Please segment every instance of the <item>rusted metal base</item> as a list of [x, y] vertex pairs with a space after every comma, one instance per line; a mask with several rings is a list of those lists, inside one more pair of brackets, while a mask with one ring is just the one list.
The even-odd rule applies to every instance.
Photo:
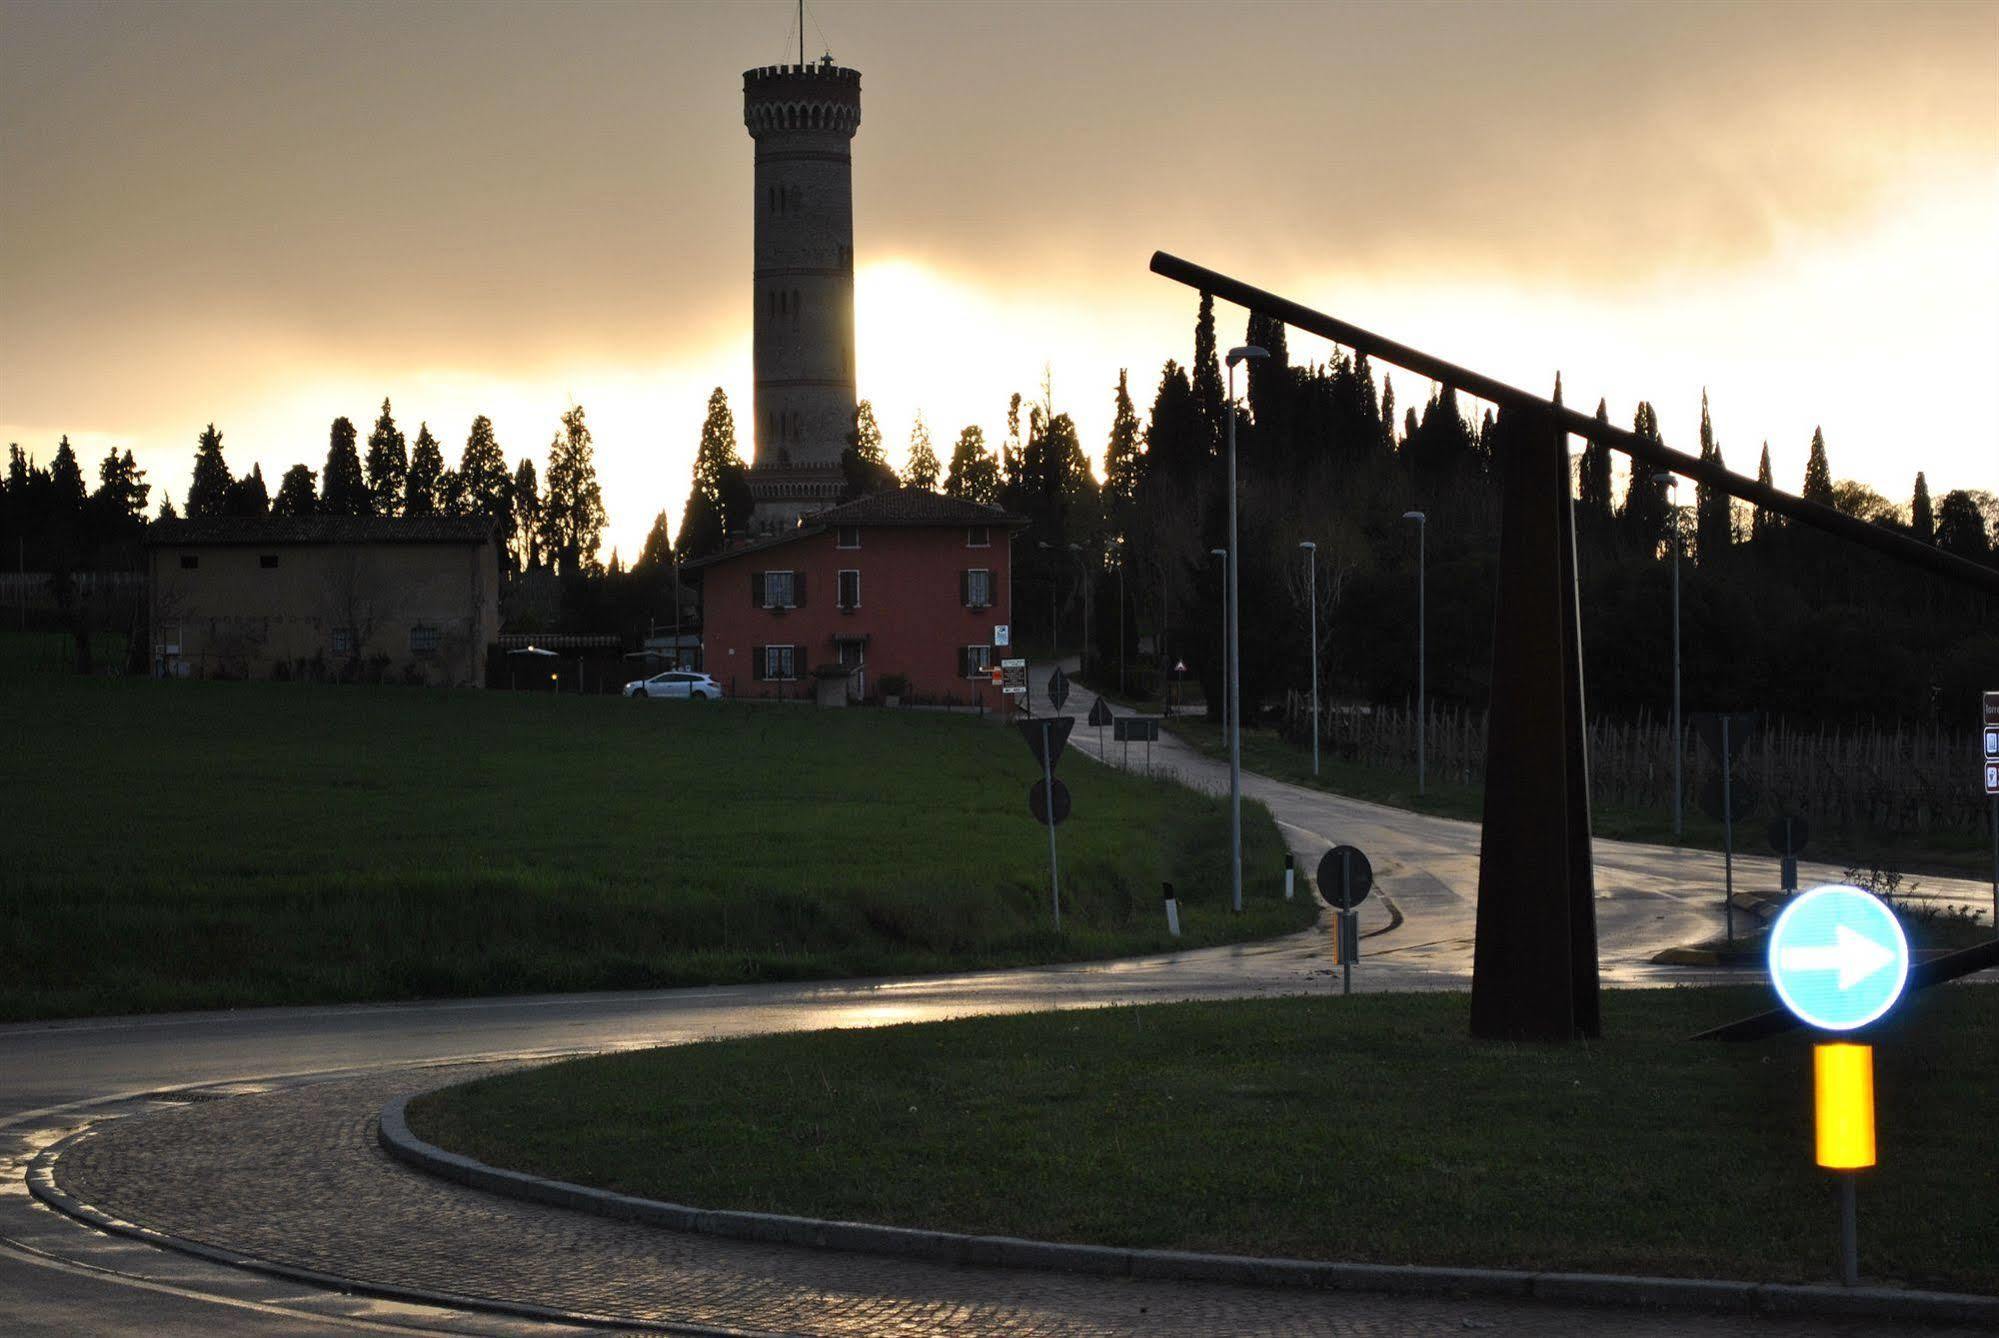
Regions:
[[1471, 1015], [1472, 1034], [1495, 1039], [1562, 1041], [1601, 1034], [1574, 531], [1565, 436], [1552, 416], [1526, 407], [1502, 409], [1502, 521]]

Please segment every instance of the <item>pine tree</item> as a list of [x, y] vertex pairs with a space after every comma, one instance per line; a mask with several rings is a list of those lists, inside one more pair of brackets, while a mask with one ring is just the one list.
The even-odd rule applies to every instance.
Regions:
[[171, 496], [163, 493], [161, 505], [157, 519], [162, 520], [176, 520], [180, 518], [174, 506]]
[[[1777, 530], [1779, 522], [1777, 516], [1762, 506], [1756, 506], [1752, 516], [1752, 540], [1760, 540]], [[1756, 482], [1767, 487], [1774, 487], [1768, 444], [1766, 439], [1762, 446]]]
[[[1613, 513], [1613, 491], [1611, 449], [1593, 440], [1586, 445], [1581, 458], [1578, 486], [1578, 499], [1581, 510], [1597, 525], [1609, 523]], [[1608, 425], [1607, 402], [1600, 398], [1595, 417], [1598, 422]]]
[[[1698, 559], [1704, 565], [1723, 557], [1732, 541], [1731, 502], [1728, 494], [1704, 482], [1697, 482], [1696, 511], [1696, 539]], [[1719, 467], [1724, 463], [1712, 425], [1707, 392], [1703, 388], [1700, 434], [1700, 458]]]
[[151, 487], [144, 482], [145, 471], [137, 466], [129, 448], [121, 454], [113, 447], [99, 465], [99, 487], [90, 500], [99, 536], [105, 538], [133, 538], [142, 530]]
[[356, 443], [357, 434], [354, 424], [345, 417], [338, 417], [332, 423], [328, 455], [320, 480], [321, 491], [319, 513], [331, 516], [364, 516], [373, 514], [372, 500], [365, 482]]
[[442, 512], [440, 491], [445, 467], [439, 444], [429, 431], [427, 422], [421, 422], [418, 436], [411, 449], [402, 503], [402, 514], [414, 516], [436, 515]]
[[953, 451], [944, 490], [947, 495], [984, 504], [992, 504], [997, 501], [1000, 485], [998, 461], [986, 447], [982, 428], [969, 424], [962, 431]]
[[1805, 499], [1829, 506], [1833, 505], [1834, 496], [1832, 480], [1821, 428], [1815, 428], [1806, 469], [1802, 495]]
[[1936, 510], [1935, 543], [1940, 549], [1974, 561], [1984, 561], [1991, 546], [1986, 521], [1976, 499], [1967, 490], [1954, 490], [1947, 493], [1939, 500]]
[[1924, 543], [1934, 543], [1934, 522], [1931, 497], [1924, 472], [1919, 471], [1916, 477], [1911, 508], [1911, 526], [1915, 538]]
[[561, 427], [551, 441], [547, 474], [547, 494], [543, 509], [545, 542], [551, 560], [564, 577], [599, 574], [602, 569], [599, 554], [606, 517], [594, 464], [593, 442], [580, 405], [573, 405], [563, 415]]
[[270, 502], [266, 483], [261, 473], [260, 463], [253, 463], [252, 470], [230, 486], [225, 507], [226, 514], [246, 518], [263, 518], [269, 514]]
[[1144, 465], [1140, 427], [1129, 392], [1127, 370], [1121, 368], [1114, 403], [1114, 417], [1105, 454], [1105, 495], [1114, 528], [1121, 534], [1127, 532], [1130, 527]]
[[630, 569], [635, 573], [653, 572], [668, 569], [674, 562], [673, 548], [666, 510], [661, 510], [657, 514], [648, 532], [639, 556]]
[[385, 397], [380, 414], [368, 441], [365, 463], [373, 515], [394, 516], [401, 513], [409, 467], [407, 445], [404, 435], [395, 425], [389, 400]]
[[731, 410], [722, 387], [716, 387], [711, 393], [693, 466], [691, 483], [676, 541], [678, 559], [684, 562], [719, 552], [724, 546], [731, 520], [724, 495], [730, 474], [743, 472]]
[[199, 438], [192, 478], [186, 502], [186, 516], [191, 519], [224, 515], [226, 511], [232, 479], [222, 453], [222, 436], [211, 421]]
[[290, 467], [282, 477], [279, 490], [272, 502], [271, 513], [274, 517], [302, 517], [314, 515], [317, 510], [317, 501], [315, 493], [316, 479], [313, 471], [300, 462]]
[[517, 466], [510, 489], [512, 525], [504, 533], [508, 549], [510, 569], [515, 572], [539, 569], [545, 565], [546, 555], [541, 548], [540, 537], [543, 528], [542, 509], [537, 473], [532, 458], [523, 457]]
[[931, 444], [930, 434], [919, 411], [914, 421], [904, 477], [907, 486], [935, 492], [942, 468]]

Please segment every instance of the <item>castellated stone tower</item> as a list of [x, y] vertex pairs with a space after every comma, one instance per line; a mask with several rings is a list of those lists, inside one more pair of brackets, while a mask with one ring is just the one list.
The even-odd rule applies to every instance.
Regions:
[[818, 63], [761, 67], [744, 72], [745, 123], [755, 142], [753, 488], [757, 529], [789, 528], [798, 518], [836, 503], [843, 484], [839, 460], [848, 444], [856, 413], [851, 142], [860, 122], [860, 75], [827, 57]]

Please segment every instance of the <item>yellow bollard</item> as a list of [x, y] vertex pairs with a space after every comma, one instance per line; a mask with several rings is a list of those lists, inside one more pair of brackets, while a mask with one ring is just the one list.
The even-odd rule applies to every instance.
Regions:
[[1816, 1110], [1816, 1164], [1828, 1169], [1853, 1170], [1875, 1166], [1876, 1150], [1871, 1046], [1846, 1043], [1830, 1043], [1814, 1046]]

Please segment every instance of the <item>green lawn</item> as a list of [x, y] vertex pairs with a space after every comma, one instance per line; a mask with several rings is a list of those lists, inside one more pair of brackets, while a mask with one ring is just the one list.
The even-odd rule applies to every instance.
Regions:
[[1073, 749], [1060, 765], [1076, 809], [1061, 831], [1064, 932], [1050, 928], [1045, 834], [1026, 813], [1025, 790], [1039, 770], [1014, 730], [962, 715], [390, 688], [93, 679], [26, 671], [0, 649], [0, 794], [6, 795], [5, 860], [0, 862], [0, 1019], [166, 1009], [614, 988], [934, 970], [1110, 956], [1168, 949], [1158, 886], [1172, 879], [1183, 901], [1184, 946], [1269, 936], [1309, 925], [1311, 905], [1281, 900], [1282, 839], [1261, 808], [1247, 818], [1248, 900], [1242, 916], [1228, 914], [1226, 806], [1171, 785], [1096, 766]]
[[[1607, 993], [1603, 1042], [1559, 1047], [1469, 1041], [1464, 995], [1333, 996], [1067, 1012], [710, 1043], [573, 1061], [448, 1089], [411, 1103], [411, 1125], [422, 1137], [488, 1162], [681, 1203], [1059, 1240], [1311, 1258], [1826, 1282], [1836, 1271], [1837, 1200], [1831, 1179], [1813, 1165], [1810, 1043], [1797, 1034], [1753, 1046], [1686, 1041], [1694, 1031], [1768, 1006], [1767, 990], [1731, 988]], [[1999, 1293], [1999, 1169], [1988, 1117], [1999, 1101], [1999, 990], [1959, 984], [1916, 995], [1875, 1035], [1881, 1166], [1864, 1174], [1859, 1192], [1862, 1274], [1922, 1286]]]
[[[1309, 744], [1294, 744], [1272, 729], [1251, 728], [1242, 733], [1243, 769], [1301, 785], [1400, 808], [1473, 821], [1482, 818], [1483, 784], [1427, 775], [1426, 794], [1418, 795], [1413, 760], [1406, 771], [1341, 761], [1322, 745], [1320, 776], [1313, 778]], [[1849, 832], [1816, 833], [1804, 859], [1820, 863], [1893, 866], [1908, 871], [1975, 878], [1991, 874], [1990, 838], [1953, 836], [1920, 844], [1880, 840]], [[1602, 838], [1673, 845], [1671, 811], [1599, 804], [1591, 806], [1593, 834]], [[1209, 757], [1226, 758], [1226, 737], [1219, 724], [1198, 716], [1175, 716], [1166, 728]], [[1683, 815], [1683, 845], [1719, 851], [1724, 847], [1724, 828], [1690, 802]], [[1740, 822], [1735, 833], [1737, 853], [1768, 855], [1764, 837], [1768, 811]]]

